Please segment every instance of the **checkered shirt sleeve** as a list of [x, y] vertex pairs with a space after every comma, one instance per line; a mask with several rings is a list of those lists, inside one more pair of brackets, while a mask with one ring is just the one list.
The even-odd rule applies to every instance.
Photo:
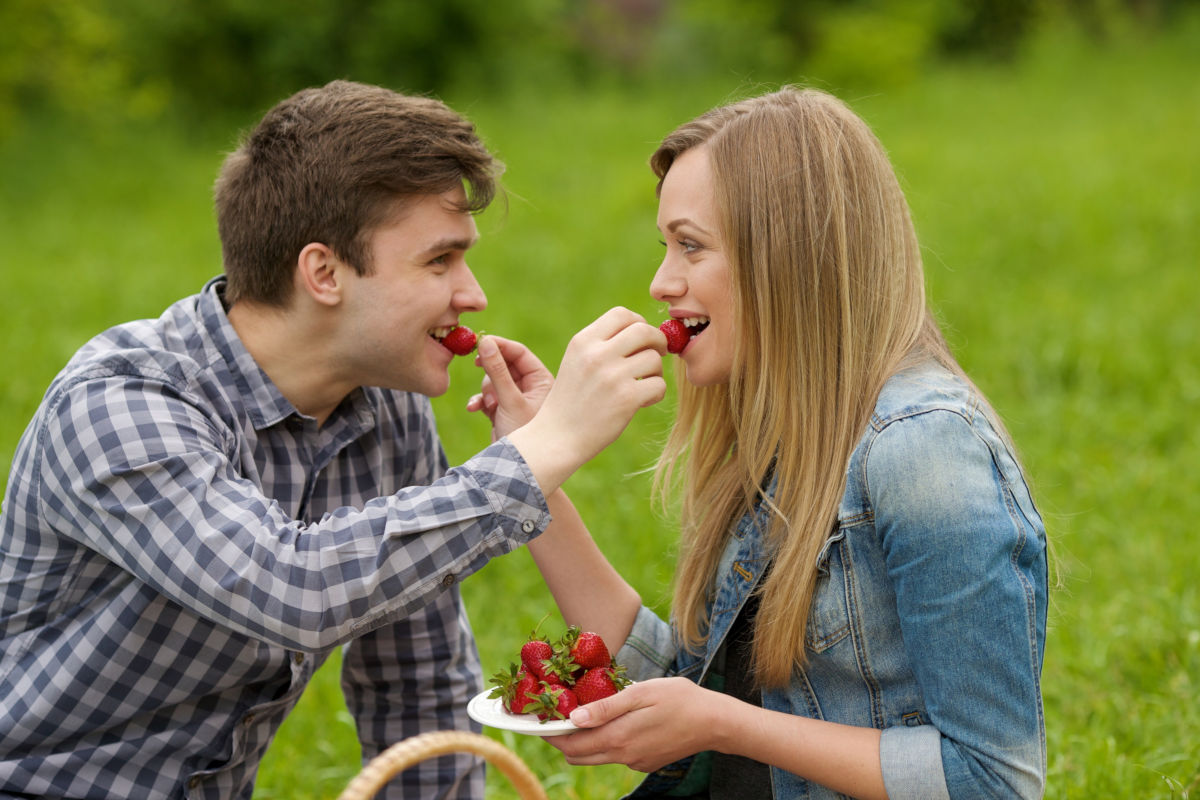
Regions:
[[[366, 758], [409, 735], [438, 728], [478, 729], [465, 715], [466, 702], [482, 683], [477, 655], [457, 582], [538, 534], [549, 521], [544, 499], [518, 452], [503, 439], [457, 468], [447, 470], [426, 399], [378, 391], [319, 428], [295, 416], [257, 429], [231, 409], [233, 390], [190, 374], [177, 363], [147, 364], [73, 372], [53, 386], [18, 448], [0, 523], [0, 796], [249, 798], [261, 754], [314, 671], [335, 648], [344, 647], [343, 680]], [[483, 797], [482, 767], [469, 756], [451, 756], [423, 765], [380, 797]]]

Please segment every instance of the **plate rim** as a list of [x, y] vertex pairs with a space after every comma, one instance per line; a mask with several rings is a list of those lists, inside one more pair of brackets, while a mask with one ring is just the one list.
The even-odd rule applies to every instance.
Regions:
[[500, 698], [487, 697], [493, 689], [485, 689], [472, 697], [468, 703], [467, 708], [468, 715], [482, 725], [500, 730], [506, 730], [522, 734], [544, 737], [562, 735], [579, 730], [578, 726], [568, 720], [553, 720], [543, 723], [534, 714], [513, 715], [503, 709]]

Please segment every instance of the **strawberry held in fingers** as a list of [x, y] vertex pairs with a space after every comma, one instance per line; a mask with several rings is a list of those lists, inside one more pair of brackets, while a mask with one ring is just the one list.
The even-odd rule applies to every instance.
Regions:
[[477, 341], [477, 336], [470, 328], [460, 325], [449, 331], [441, 340], [442, 345], [458, 356], [463, 356], [472, 352], [475, 348]]

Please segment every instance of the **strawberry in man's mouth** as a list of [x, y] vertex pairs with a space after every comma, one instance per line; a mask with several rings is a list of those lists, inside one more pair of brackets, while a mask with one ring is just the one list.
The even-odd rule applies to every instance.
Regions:
[[453, 353], [460, 356], [468, 354], [474, 350], [477, 342], [477, 336], [469, 327], [461, 326], [445, 326], [432, 329], [429, 334]]

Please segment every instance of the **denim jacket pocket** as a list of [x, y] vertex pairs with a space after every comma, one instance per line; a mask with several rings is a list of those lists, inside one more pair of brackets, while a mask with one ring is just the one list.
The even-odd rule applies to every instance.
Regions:
[[817, 579], [806, 631], [806, 646], [815, 652], [825, 652], [850, 634], [850, 622], [847, 609], [846, 594], [849, 589], [847, 572], [844, 560], [847, 550], [844, 530], [839, 527], [830, 535], [817, 559]]

